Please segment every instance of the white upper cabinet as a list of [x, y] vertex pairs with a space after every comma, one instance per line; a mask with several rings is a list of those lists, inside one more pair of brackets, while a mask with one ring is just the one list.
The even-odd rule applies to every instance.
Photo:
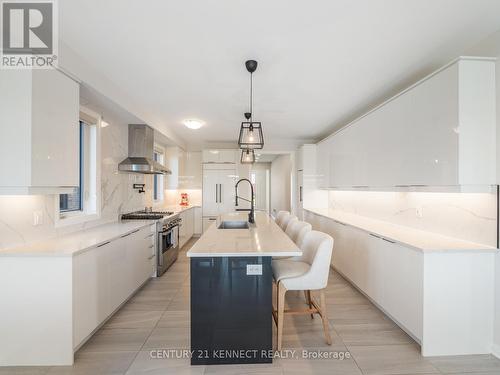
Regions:
[[65, 192], [65, 188], [79, 186], [79, 84], [57, 70], [0, 70], [0, 76], [0, 160], [0, 194], [36, 194]]
[[179, 180], [181, 188], [190, 189], [202, 189], [202, 153], [194, 151], [185, 152], [184, 165], [181, 169], [181, 175]]
[[422, 185], [436, 186], [457, 185], [488, 185], [496, 183], [495, 169], [496, 165], [495, 62], [487, 59], [462, 58], [426, 78], [355, 121], [317, 145], [317, 173], [324, 177], [319, 187], [330, 187]]
[[211, 149], [209, 150], [203, 150], [202, 155], [202, 159], [203, 163], [227, 163], [236, 164], [238, 159], [237, 158], [237, 150], [227, 149], [219, 149], [217, 150]]

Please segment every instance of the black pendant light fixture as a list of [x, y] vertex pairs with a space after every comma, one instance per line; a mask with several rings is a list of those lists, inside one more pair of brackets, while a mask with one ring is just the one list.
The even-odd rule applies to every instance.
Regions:
[[243, 149], [241, 155], [241, 161], [240, 159], [241, 164], [251, 164], [255, 163], [255, 154], [253, 149]]
[[[258, 63], [254, 60], [248, 60], [245, 64], [247, 70], [250, 74], [250, 112], [245, 112], [245, 117], [247, 121], [242, 122], [241, 125], [238, 142], [240, 149], [246, 150], [262, 149], [264, 145], [263, 132], [261, 122], [256, 122], [252, 120], [253, 114], [253, 73], [256, 71]], [[242, 157], [243, 159], [243, 152]]]

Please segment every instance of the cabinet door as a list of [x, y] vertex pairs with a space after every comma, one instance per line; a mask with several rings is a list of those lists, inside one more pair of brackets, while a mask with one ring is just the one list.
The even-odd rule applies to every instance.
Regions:
[[203, 232], [205, 232], [211, 225], [215, 225], [216, 224], [217, 218], [215, 217], [203, 217]]
[[186, 223], [186, 232], [187, 240], [188, 240], [193, 236], [194, 232], [194, 209], [192, 208], [188, 210], [187, 209], [185, 217]]
[[236, 172], [237, 171], [228, 169], [229, 170], [219, 170], [219, 209], [218, 213], [221, 214], [235, 211], [235, 185], [237, 181]]
[[303, 192], [304, 194], [303, 187], [303, 172], [304, 171], [300, 170], [297, 173], [297, 193], [296, 191], [297, 203], [296, 205], [297, 209], [297, 216], [299, 220], [303, 220]]
[[77, 83], [63, 74], [56, 70], [35, 70], [33, 74], [32, 121], [32, 149], [31, 154], [32, 160], [31, 173], [32, 177], [31, 186], [79, 186], [79, 87]]
[[202, 209], [200, 207], [196, 207], [192, 210], [194, 210], [194, 234], [196, 235], [200, 235], [203, 231], [202, 213]]
[[188, 227], [187, 221], [187, 217], [186, 212], [188, 211], [184, 211], [179, 214], [179, 216], [182, 221], [179, 228], [179, 248], [182, 248], [187, 241], [188, 240], [187, 233], [187, 225]]
[[214, 216], [218, 215], [219, 211], [219, 170], [203, 170], [203, 187], [202, 191], [203, 199], [203, 216]]
[[185, 180], [184, 188], [195, 189], [202, 189], [202, 152], [190, 152], [192, 151], [186, 153], [186, 163], [184, 180]]
[[87, 251], [74, 257], [73, 264], [73, 324], [74, 330], [73, 343], [73, 347], [77, 347], [98, 325], [102, 323], [109, 313], [108, 304], [107, 269], [107, 244], [98, 248]]
[[318, 188], [328, 188], [330, 183], [329, 179], [330, 161], [329, 140], [325, 140], [317, 145], [317, 170]]
[[113, 241], [109, 244], [107, 249], [108, 253], [108, 257], [107, 261], [108, 265], [108, 272], [107, 276], [109, 293], [108, 297], [109, 309], [109, 313], [113, 312], [123, 301], [125, 301], [134, 289], [135, 283], [134, 262], [135, 262], [133, 250], [135, 248], [134, 244], [130, 241], [130, 234], [119, 239]]

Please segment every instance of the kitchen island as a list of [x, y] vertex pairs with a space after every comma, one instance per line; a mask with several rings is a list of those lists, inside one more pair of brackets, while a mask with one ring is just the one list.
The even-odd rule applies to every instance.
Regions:
[[[218, 219], [200, 238], [187, 254], [190, 258], [191, 276], [191, 348], [192, 352], [191, 365], [211, 364], [272, 363], [272, 277], [271, 260], [273, 256], [298, 256], [303, 253], [265, 212], [255, 212], [255, 224], [246, 223], [247, 213], [232, 213], [221, 215]], [[224, 227], [232, 229], [219, 229]]]

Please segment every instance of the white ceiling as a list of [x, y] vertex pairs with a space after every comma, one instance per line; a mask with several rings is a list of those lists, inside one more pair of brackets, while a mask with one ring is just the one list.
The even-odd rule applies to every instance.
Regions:
[[[240, 0], [147, 0], [77, 0], [60, 2], [60, 38], [119, 89], [128, 95], [143, 112], [166, 125], [193, 148], [209, 142], [235, 141], [248, 101], [249, 76], [244, 67], [244, 61], [251, 58], [258, 60], [259, 66], [254, 76], [254, 119], [263, 123], [266, 142], [320, 138], [412, 82], [459, 55], [500, 28], [500, 0], [319, 0], [315, 1], [265, 0], [244, 1]], [[185, 118], [197, 118], [206, 122], [206, 126], [197, 131], [187, 129], [181, 124]]]

